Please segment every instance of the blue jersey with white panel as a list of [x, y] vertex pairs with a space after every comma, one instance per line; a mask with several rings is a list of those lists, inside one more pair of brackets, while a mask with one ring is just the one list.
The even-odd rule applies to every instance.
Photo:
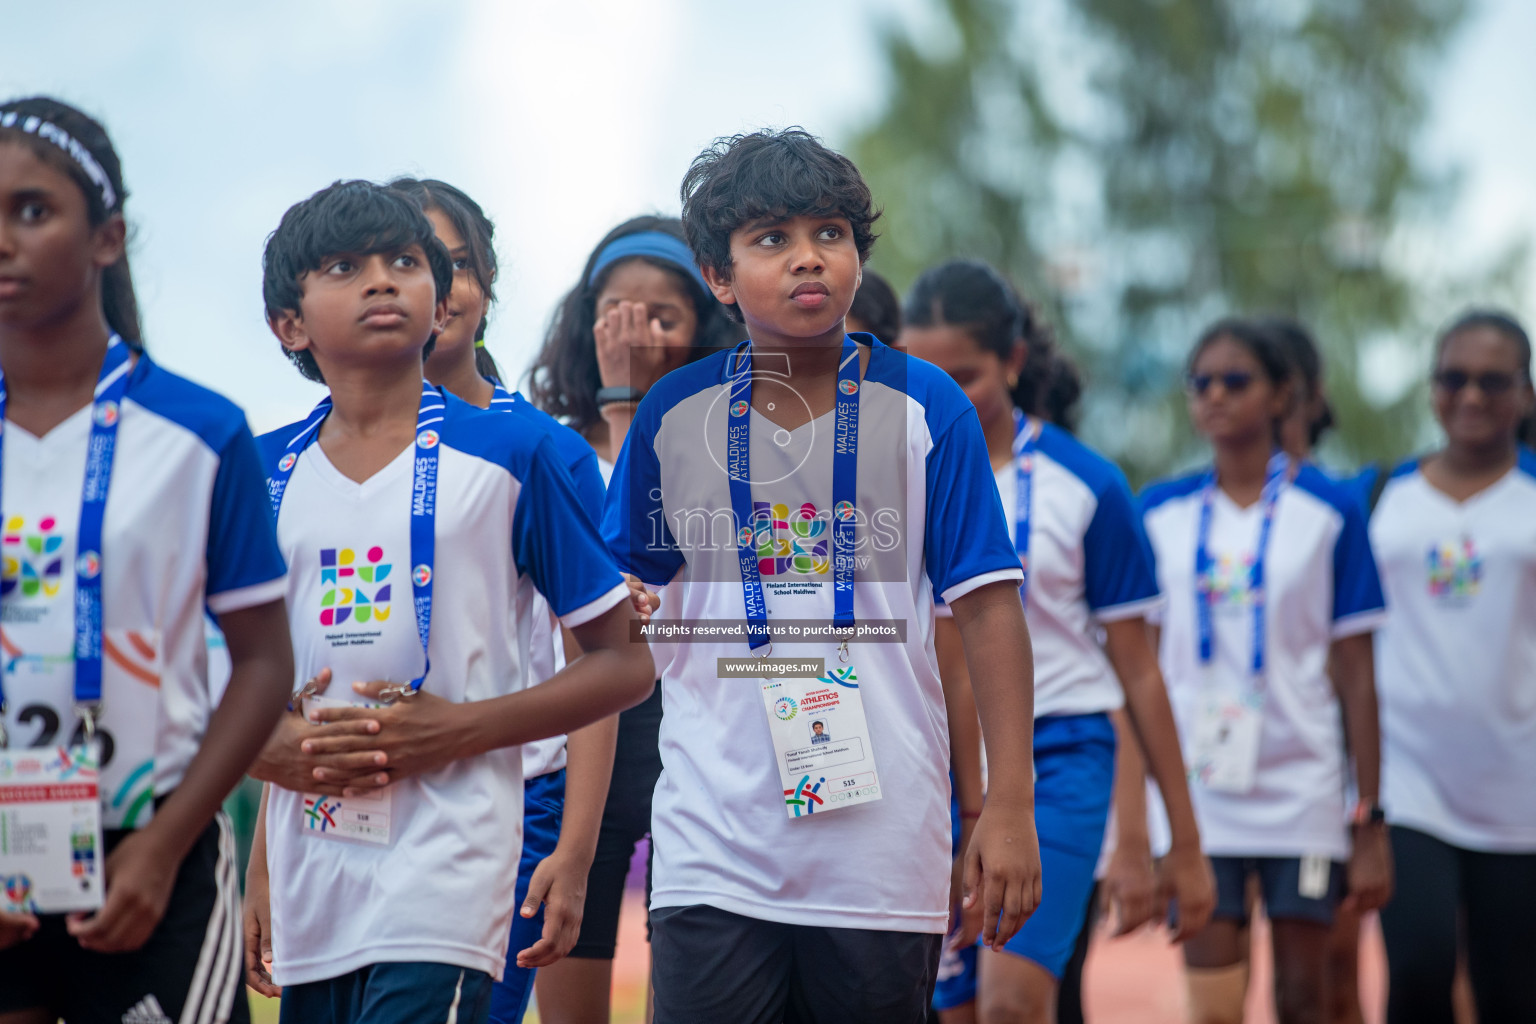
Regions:
[[[759, 919], [818, 926], [942, 932], [946, 924], [949, 868], [948, 747], [943, 695], [931, 647], [934, 595], [955, 601], [984, 584], [1022, 579], [974, 408], [950, 377], [865, 335], [856, 335], [864, 364], [859, 393], [853, 611], [860, 624], [896, 623], [905, 634], [896, 642], [851, 644], [885, 798], [805, 820], [788, 819], [757, 678], [720, 678], [716, 659], [751, 654], [745, 639], [681, 642], [663, 675], [662, 772], [653, 803], [654, 907], [705, 904]], [[685, 624], [745, 620], [744, 593], [726, 465], [726, 427], [733, 410], [727, 352], [685, 366], [663, 378], [641, 402], [610, 484], [603, 530], [621, 568], [654, 585], [667, 583], [674, 616]], [[834, 411], [789, 430], [743, 406], [733, 414], [749, 417], [754, 544], [771, 628], [786, 619], [830, 623], [834, 613], [831, 512]], [[839, 657], [833, 641], [795, 643], [781, 632], [774, 642], [774, 656]], [[758, 381], [785, 371], [761, 354], [752, 363]]]
[[[596, 523], [601, 519], [606, 490], [595, 451], [579, 434], [536, 407], [520, 393], [497, 385], [489, 409], [513, 414], [532, 428], [548, 435], [570, 476], [580, 503]], [[536, 591], [531, 593], [529, 606], [517, 612], [528, 620], [530, 631], [528, 667], [530, 685], [549, 680], [564, 663], [561, 635], [553, 622], [548, 602]], [[566, 765], [566, 736], [560, 735], [522, 745], [524, 780], [559, 771]]]
[[[453, 964], [501, 976], [505, 962], [520, 844], [523, 792], [520, 749], [510, 748], [463, 760], [389, 786], [391, 837], [387, 846], [325, 838], [315, 799], [274, 787], [269, 796], [267, 827], [276, 978], [287, 985], [335, 977], [370, 964], [403, 958]], [[497, 697], [527, 686], [531, 619], [518, 613], [540, 592], [563, 622], [575, 627], [627, 600], [627, 591], [548, 433], [529, 429], [522, 417], [475, 407], [445, 394], [439, 442], [429, 671], [423, 689], [457, 703]], [[311, 443], [294, 464], [278, 519], [278, 540], [291, 565], [287, 595], [298, 683], [328, 666], [336, 679], [407, 682], [421, 672], [423, 656], [412, 606], [410, 543], [414, 445], [365, 481], [354, 481], [332, 466], [321, 443]], [[303, 424], [277, 430], [261, 439], [266, 463], [272, 467]], [[421, 878], [432, 878], [433, 900], [420, 899]], [[332, 686], [329, 696], [357, 700], [346, 686]]]
[[[1160, 602], [1152, 555], [1127, 481], [1119, 468], [1058, 426], [1041, 423], [1033, 454], [1028, 552], [1030, 571], [1024, 599], [1034, 659], [1036, 717], [1109, 711], [1123, 706], [1123, 690], [1099, 642], [1099, 628], [1105, 623], [1147, 616]], [[1004, 510], [1015, 510], [1020, 476], [1016, 457], [995, 472], [994, 479]], [[1017, 542], [1018, 516], [1008, 515], [1009, 536]], [[938, 616], [949, 615], [941, 603]]]
[[[103, 729], [109, 734], [154, 733], [151, 743], [114, 743], [103, 767], [102, 789], [108, 827], [136, 828], [147, 820], [154, 801], [179, 785], [198, 750], [224, 687], [209, 679], [203, 620], [206, 610], [217, 616], [275, 601], [284, 595], [285, 565], [277, 547], [262, 468], [242, 411], [226, 399], [165, 370], [141, 353], [128, 373], [101, 536]], [[93, 410], [89, 403], [40, 438], [13, 422], [4, 423], [0, 596], [6, 729], [13, 747], [65, 742], [78, 728], [74, 686], [75, 591], [82, 499]]]

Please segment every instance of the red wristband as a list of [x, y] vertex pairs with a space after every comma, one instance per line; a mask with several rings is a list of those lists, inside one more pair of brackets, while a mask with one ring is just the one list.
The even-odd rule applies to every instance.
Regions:
[[969, 811], [961, 810], [959, 815], [962, 820], [978, 820], [981, 815], [981, 811]]

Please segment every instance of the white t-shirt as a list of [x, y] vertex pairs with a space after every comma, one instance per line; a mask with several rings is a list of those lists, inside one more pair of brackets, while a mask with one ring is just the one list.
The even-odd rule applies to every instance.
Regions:
[[[906, 642], [851, 644], [885, 798], [790, 821], [757, 680], [719, 679], [716, 658], [748, 656], [745, 641], [678, 643], [662, 678], [664, 715], [659, 736], [663, 768], [653, 803], [654, 907], [705, 904], [753, 918], [804, 925], [939, 933], [946, 927], [950, 854], [948, 746], [943, 695], [931, 647], [934, 594], [952, 601], [987, 583], [1021, 579], [974, 409], [953, 381], [933, 367], [859, 334], [872, 348], [859, 394], [855, 614], [858, 621], [901, 620]], [[648, 392], [637, 412], [609, 489], [604, 531], [621, 567], [651, 585], [666, 583], [672, 614], [685, 623], [746, 618], [724, 452], [729, 396], [726, 352], [673, 371]], [[752, 500], [773, 516], [775, 537], [769, 554], [760, 560], [769, 619], [833, 619], [830, 515], [833, 413], [786, 432], [753, 411], [751, 420]], [[836, 645], [775, 643], [774, 653], [837, 659]]]
[[[463, 760], [390, 786], [391, 843], [387, 846], [330, 838], [305, 830], [303, 794], [270, 788], [267, 833], [276, 982], [285, 985], [332, 978], [376, 962], [437, 961], [501, 975], [505, 962], [520, 847], [523, 794], [520, 749], [510, 748]], [[626, 591], [550, 439], [503, 412], [482, 411], [448, 395], [440, 425], [430, 671], [423, 689], [453, 701], [476, 701], [503, 695], [526, 686], [530, 620], [513, 613], [537, 588], [569, 626], [589, 621], [626, 599]], [[412, 607], [409, 538], [415, 448], [408, 448], [363, 484], [344, 477], [312, 442], [294, 465], [278, 520], [278, 540], [290, 563], [288, 606], [295, 649], [296, 685], [328, 666], [335, 672], [329, 695], [350, 698], [354, 680], [409, 681], [422, 671], [423, 657]], [[273, 467], [301, 425], [295, 424], [261, 438], [265, 464]]]
[[1383, 739], [1383, 801], [1391, 822], [1426, 832], [1462, 848], [1503, 853], [1536, 853], [1536, 514], [1536, 456], [1522, 449], [1518, 466], [1496, 483], [1460, 504], [1429, 484], [1413, 461], [1397, 469], [1382, 493], [1370, 525], [1391, 612], [1375, 640]]
[[[1103, 650], [1098, 634], [1103, 623], [1148, 615], [1160, 602], [1152, 556], [1126, 480], [1119, 469], [1062, 429], [1044, 423], [1035, 448], [1031, 498], [1029, 556], [1031, 565], [1025, 607], [1034, 659], [1036, 717], [1113, 711], [1123, 705], [1123, 689]], [[993, 474], [1013, 541], [1017, 536], [1016, 505], [1019, 478], [1014, 459]], [[951, 612], [941, 603], [937, 615], [948, 616]]]
[[[582, 505], [594, 522], [601, 518], [606, 483], [599, 471], [597, 455], [581, 436], [536, 407], [517, 391], [509, 392], [498, 386], [489, 408], [493, 411], [504, 411], [520, 417], [526, 424], [547, 434], [568, 471]], [[535, 591], [524, 614], [529, 616], [530, 643], [528, 657], [529, 684], [533, 685], [548, 680], [565, 665], [562, 638], [546, 599]], [[567, 763], [566, 736], [559, 735], [525, 744], [522, 749], [523, 777], [528, 780], [563, 769]]]
[[[1344, 860], [1349, 852], [1344, 802], [1345, 764], [1339, 703], [1326, 669], [1331, 642], [1377, 629], [1384, 616], [1382, 593], [1358, 502], [1313, 466], [1305, 464], [1277, 500], [1264, 568], [1267, 636], [1261, 734], [1255, 788], [1244, 795], [1218, 791], [1192, 780], [1191, 794], [1206, 853], [1224, 856], [1325, 856]], [[1261, 528], [1263, 501], [1241, 509], [1219, 488], [1214, 497], [1209, 545], [1212, 568], [1214, 655], [1209, 667], [1200, 664], [1195, 590], [1196, 547], [1205, 471], [1150, 487], [1143, 497], [1144, 518], [1166, 604], [1158, 613], [1162, 625], [1160, 659], [1188, 763], [1196, 713], [1208, 688], [1234, 695], [1252, 690], [1253, 608], [1248, 575]]]
[[[227, 400], [162, 369], [140, 355], [122, 403], [102, 541], [103, 649], [103, 800], [108, 827], [135, 827], [147, 821], [150, 801], [175, 789], [198, 750], [219, 697], [210, 687], [204, 631], [205, 609], [218, 616], [282, 598], [285, 569], [275, 541], [263, 472], [242, 412]], [[0, 595], [7, 728], [13, 748], [67, 743], [79, 728], [73, 693], [74, 604], [79, 520], [92, 412], [87, 405], [39, 439], [13, 423], [5, 423]], [[148, 727], [157, 731], [143, 758], [117, 754], [131, 747], [114, 734]]]

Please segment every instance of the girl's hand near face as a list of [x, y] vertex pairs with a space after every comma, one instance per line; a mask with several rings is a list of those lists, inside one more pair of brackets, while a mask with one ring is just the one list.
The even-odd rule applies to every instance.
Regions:
[[678, 343], [672, 339], [659, 318], [649, 318], [646, 303], [621, 301], [599, 314], [594, 325], [594, 334], [600, 378], [604, 387], [633, 387], [643, 391], [648, 390], [668, 369], [669, 349]]

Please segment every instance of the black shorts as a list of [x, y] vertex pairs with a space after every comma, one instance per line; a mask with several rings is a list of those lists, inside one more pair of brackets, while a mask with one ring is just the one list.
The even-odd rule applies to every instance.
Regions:
[[[613, 773], [601, 823], [600, 834], [588, 878], [583, 918], [577, 944], [569, 954], [573, 958], [613, 960], [626, 878], [637, 844], [650, 830], [653, 793], [660, 774], [659, 731], [662, 714], [661, 689], [659, 682], [649, 699], [620, 715]], [[648, 906], [650, 891], [650, 863], [648, 859], [646, 881], [646, 901]]]
[[758, 920], [704, 905], [658, 908], [652, 912], [653, 933], [652, 982], [656, 1024], [779, 1024], [925, 1024], [932, 999], [943, 936], [936, 934], [794, 925]]
[[[42, 915], [40, 931], [29, 941], [0, 952], [0, 1013], [41, 1008], [74, 1024], [168, 1024], [185, 1021], [194, 1024], [248, 1024], [249, 1008], [243, 984], [243, 937], [234, 839], [229, 821], [221, 811], [197, 840], [179, 868], [166, 913], [144, 946], [130, 953], [104, 954], [83, 950], [66, 931], [64, 915]], [[108, 854], [128, 832], [109, 831], [104, 837]]]
[[1247, 880], [1251, 873], [1258, 876], [1267, 916], [1272, 920], [1286, 919], [1308, 921], [1331, 927], [1335, 911], [1345, 893], [1347, 866], [1342, 862], [1329, 862], [1329, 873], [1322, 896], [1304, 896], [1300, 890], [1302, 857], [1243, 857], [1211, 856], [1209, 860], [1215, 880], [1217, 901], [1213, 913], [1213, 918], [1234, 920], [1248, 925]]

